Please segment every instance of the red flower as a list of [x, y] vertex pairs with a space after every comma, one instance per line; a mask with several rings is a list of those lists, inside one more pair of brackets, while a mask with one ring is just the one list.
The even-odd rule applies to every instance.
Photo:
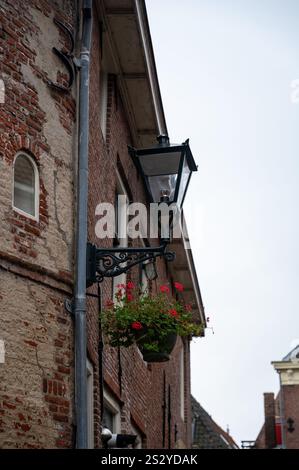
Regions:
[[192, 310], [192, 305], [191, 304], [187, 304], [185, 305], [185, 309], [187, 312], [191, 312]]
[[127, 289], [131, 290], [135, 288], [135, 286], [133, 282], [131, 281], [130, 280], [127, 284]]
[[169, 293], [170, 291], [168, 286], [164, 285], [160, 286], [160, 291], [163, 293]]
[[143, 328], [141, 323], [137, 321], [135, 323], [134, 321], [131, 325], [132, 329], [139, 330]]
[[170, 315], [174, 317], [178, 317], [178, 312], [174, 309], [170, 309], [169, 312]]
[[106, 305], [107, 308], [113, 307], [114, 306], [114, 302], [110, 299], [108, 300], [107, 300], [105, 305]]
[[181, 292], [185, 289], [184, 288], [183, 284], [179, 283], [180, 282], [175, 282], [174, 285], [175, 289]]
[[128, 302], [131, 302], [133, 299], [133, 295], [129, 292], [128, 292], [126, 297]]

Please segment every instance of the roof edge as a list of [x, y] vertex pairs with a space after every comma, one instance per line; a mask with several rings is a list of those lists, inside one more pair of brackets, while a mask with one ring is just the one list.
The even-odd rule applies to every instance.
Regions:
[[135, 4], [139, 30], [144, 51], [149, 81], [151, 89], [154, 107], [156, 115], [157, 126], [159, 130], [159, 134], [168, 134], [167, 127], [161, 94], [157, 71], [153, 46], [150, 29], [145, 0], [134, 0]]

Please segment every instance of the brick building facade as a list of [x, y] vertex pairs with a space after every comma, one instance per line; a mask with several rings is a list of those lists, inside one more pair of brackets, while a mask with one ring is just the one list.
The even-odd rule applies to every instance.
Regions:
[[[65, 308], [65, 299], [72, 299], [74, 280], [78, 134], [78, 84], [80, 72], [74, 69], [74, 82], [68, 91], [58, 87], [68, 87], [70, 74], [53, 48], [67, 52], [72, 48], [70, 38], [61, 23], [73, 33], [75, 57], [80, 47], [81, 2], [69, 0], [13, 0], [0, 0], [0, 73], [5, 86], [5, 103], [0, 104], [0, 235], [0, 337], [5, 347], [5, 362], [0, 363], [0, 448], [62, 448], [75, 446], [76, 428], [74, 369], [74, 320]], [[95, 234], [97, 204], [104, 201], [114, 203], [117, 194], [126, 194], [129, 200], [146, 202], [143, 184], [128, 153], [127, 145], [142, 147], [153, 144], [158, 133], [167, 133], [144, 2], [127, 0], [93, 1], [93, 24], [90, 75], [89, 199], [88, 214], [88, 240], [111, 247], [111, 240], [98, 240]], [[190, 350], [188, 341], [179, 338], [169, 362], [164, 364], [146, 364], [136, 347], [118, 350], [104, 343], [104, 419], [114, 431], [137, 434], [138, 445], [150, 448], [175, 447], [191, 447]], [[99, 333], [98, 306], [95, 298], [89, 298], [87, 311], [88, 399], [89, 446], [101, 447], [101, 426], [99, 372]], [[184, 300], [192, 302], [194, 318], [205, 325], [204, 312], [191, 253], [186, 247], [187, 239], [175, 240], [176, 261], [170, 266], [163, 259], [158, 262], [158, 283], [180, 281], [185, 285]], [[33, 168], [31, 177], [36, 178], [37, 184], [32, 207], [20, 209], [17, 202], [24, 189], [15, 179], [28, 168]], [[104, 302], [113, 296], [113, 281], [104, 281], [102, 288]], [[126, 278], [138, 281], [143, 272], [136, 268]], [[96, 294], [96, 287], [91, 287], [88, 292]], [[156, 290], [157, 282], [152, 282], [151, 289]]]
[[298, 346], [280, 361], [271, 362], [279, 375], [280, 389], [276, 399], [273, 393], [264, 393], [265, 422], [255, 442], [255, 447], [260, 449], [265, 448], [269, 449], [272, 448], [299, 449], [299, 361], [299, 348]]

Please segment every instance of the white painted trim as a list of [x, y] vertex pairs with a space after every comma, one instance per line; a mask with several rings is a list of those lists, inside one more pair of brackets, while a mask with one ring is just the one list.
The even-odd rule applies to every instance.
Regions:
[[121, 432], [121, 421], [120, 406], [119, 404], [112, 396], [107, 390], [105, 387], [103, 392], [104, 396], [104, 406], [108, 408], [114, 415], [113, 422], [114, 431], [112, 432], [119, 433]]
[[180, 412], [181, 418], [184, 422], [185, 420], [185, 355], [184, 344], [182, 344], [182, 348], [180, 352], [180, 403]]
[[117, 186], [119, 193], [120, 194], [126, 195], [128, 199], [128, 195], [123, 181], [118, 170], [116, 170]]
[[277, 371], [285, 370], [290, 369], [299, 369], [299, 362], [287, 361], [272, 361], [271, 364]]
[[[16, 153], [13, 163], [13, 167], [12, 190], [12, 206], [13, 210], [26, 217], [32, 220], [39, 221], [39, 204], [40, 192], [39, 175], [39, 171], [37, 165], [35, 161], [29, 154], [24, 151], [20, 151]], [[34, 210], [35, 214], [34, 216], [22, 210], [15, 206], [14, 201], [15, 176], [15, 162], [19, 156], [23, 156], [27, 158], [31, 164], [33, 168], [34, 172], [34, 190], [35, 194], [34, 203]]]
[[104, 139], [105, 140], [106, 140], [107, 132], [107, 116], [108, 108], [107, 110], [108, 102], [108, 76], [107, 72], [103, 71], [100, 74], [100, 125]]
[[[124, 210], [124, 213], [120, 215], [118, 212], [118, 219], [119, 219], [117, 224], [119, 229], [121, 224], [125, 224], [124, 228], [120, 231], [125, 230], [126, 236], [125, 238], [120, 238], [120, 243], [119, 248], [128, 247], [127, 224], [127, 208], [123, 206], [120, 210]], [[117, 196], [122, 195], [126, 196], [126, 204], [128, 201], [128, 195], [125, 186], [121, 177], [117, 169], [116, 172], [116, 188]], [[126, 280], [127, 278], [126, 273], [123, 273], [113, 278], [113, 301], [115, 295], [118, 289], [115, 287], [119, 284], [126, 284]], [[118, 200], [117, 203], [118, 205]]]
[[281, 386], [286, 385], [299, 385], [299, 364], [296, 360], [296, 362], [290, 361], [273, 361], [271, 363], [280, 376], [280, 380]]
[[[143, 267], [151, 261], [147, 260], [141, 264], [141, 280], [140, 278], [141, 284], [140, 289], [142, 293], [146, 293], [148, 291], [149, 287], [149, 283], [148, 279], [146, 275], [145, 267]], [[146, 247], [144, 240], [140, 238], [142, 245], [143, 248], [147, 248]], [[143, 281], [145, 281], [144, 283], [144, 287], [143, 285]]]

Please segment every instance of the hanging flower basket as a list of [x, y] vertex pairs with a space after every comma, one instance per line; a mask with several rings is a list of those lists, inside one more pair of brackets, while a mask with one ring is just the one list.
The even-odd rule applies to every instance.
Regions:
[[[126, 285], [122, 284], [118, 286], [118, 290], [115, 297], [115, 301], [108, 301], [101, 315], [101, 322], [103, 330], [110, 345], [114, 347], [120, 346], [128, 347], [135, 343], [142, 353], [145, 361], [150, 362], [163, 362], [168, 360], [175, 345], [177, 336], [199, 336], [202, 332], [202, 327], [192, 320], [191, 305], [185, 305], [181, 302], [174, 299], [168, 286], [161, 286], [158, 294], [152, 294], [148, 292], [142, 293], [130, 282]], [[176, 291], [183, 291], [183, 286], [179, 283], [174, 283]]]
[[170, 359], [170, 355], [176, 343], [177, 338], [177, 334], [173, 333], [169, 333], [168, 335], [163, 338], [160, 337], [158, 332], [156, 339], [154, 339], [155, 350], [154, 350], [146, 344], [146, 339], [143, 344], [143, 340], [136, 341], [136, 343], [143, 356], [144, 361], [149, 362], [165, 362]]

